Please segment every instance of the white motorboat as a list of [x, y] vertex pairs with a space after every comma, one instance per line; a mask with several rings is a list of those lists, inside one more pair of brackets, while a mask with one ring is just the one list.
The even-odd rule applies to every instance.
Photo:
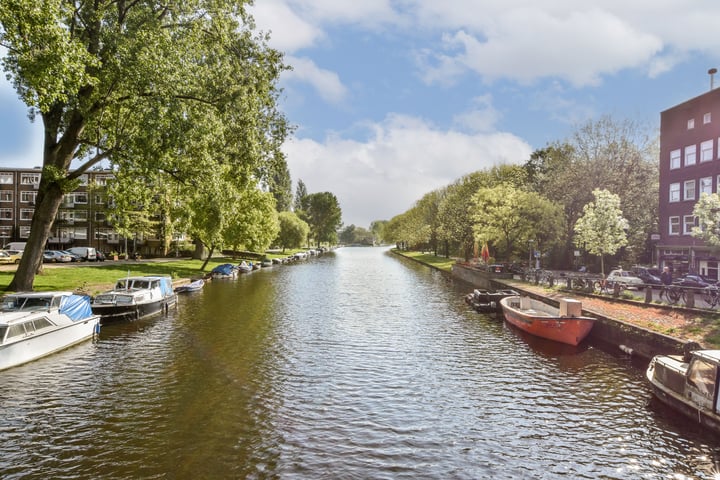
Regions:
[[99, 316], [92, 313], [89, 297], [62, 291], [52, 292], [32, 292], [11, 294], [3, 298], [0, 316], [0, 370], [23, 364], [48, 355], [90, 338], [99, 331]]
[[171, 306], [176, 304], [177, 296], [173, 290], [172, 279], [168, 276], [137, 276], [120, 279], [113, 290], [95, 296], [92, 303], [92, 312], [102, 316], [102, 321], [117, 319], [139, 319], [160, 312], [166, 312]]

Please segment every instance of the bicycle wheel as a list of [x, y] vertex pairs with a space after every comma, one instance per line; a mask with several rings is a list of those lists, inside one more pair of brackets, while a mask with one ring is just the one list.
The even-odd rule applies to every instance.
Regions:
[[666, 295], [667, 297], [669, 302], [673, 304], [677, 303], [680, 299], [684, 297], [684, 293], [682, 289], [679, 287], [671, 287], [667, 290]]

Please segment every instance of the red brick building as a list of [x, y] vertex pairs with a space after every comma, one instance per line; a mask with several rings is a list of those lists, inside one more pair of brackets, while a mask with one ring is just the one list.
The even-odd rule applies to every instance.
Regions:
[[716, 279], [720, 278], [720, 251], [709, 249], [702, 241], [691, 236], [691, 228], [696, 225], [693, 208], [702, 193], [720, 193], [720, 89], [712, 89], [706, 93], [661, 112], [660, 145], [660, 157], [659, 240], [657, 244], [657, 257], [659, 266], [670, 265], [676, 274], [691, 271]]

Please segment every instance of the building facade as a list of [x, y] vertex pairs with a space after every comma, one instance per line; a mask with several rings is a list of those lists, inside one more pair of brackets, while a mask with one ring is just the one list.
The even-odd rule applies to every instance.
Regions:
[[697, 222], [692, 210], [702, 193], [720, 193], [720, 89], [713, 89], [699, 96], [661, 112], [660, 145], [660, 158], [659, 239], [656, 246], [659, 267], [668, 266], [678, 274], [693, 272], [720, 280], [720, 251], [713, 250], [690, 234]]

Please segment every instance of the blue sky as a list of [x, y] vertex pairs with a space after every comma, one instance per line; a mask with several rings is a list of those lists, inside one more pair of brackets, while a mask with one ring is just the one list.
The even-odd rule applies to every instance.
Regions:
[[[294, 68], [282, 77], [282, 108], [297, 131], [284, 147], [293, 181], [303, 180], [309, 192], [332, 191], [339, 199], [345, 224], [368, 227], [372, 220], [388, 219], [407, 210], [427, 192], [450, 183], [465, 174], [502, 163], [524, 163], [532, 151], [568, 137], [580, 124], [607, 114], [619, 120], [632, 120], [657, 130], [660, 112], [710, 89], [709, 67], [720, 67], [720, 3], [715, 0], [585, 0], [444, 0], [258, 0], [252, 9], [258, 28], [271, 34], [271, 45], [286, 53], [286, 62]], [[40, 124], [32, 125], [7, 80], [0, 80], [0, 166], [30, 167], [42, 164]]]

